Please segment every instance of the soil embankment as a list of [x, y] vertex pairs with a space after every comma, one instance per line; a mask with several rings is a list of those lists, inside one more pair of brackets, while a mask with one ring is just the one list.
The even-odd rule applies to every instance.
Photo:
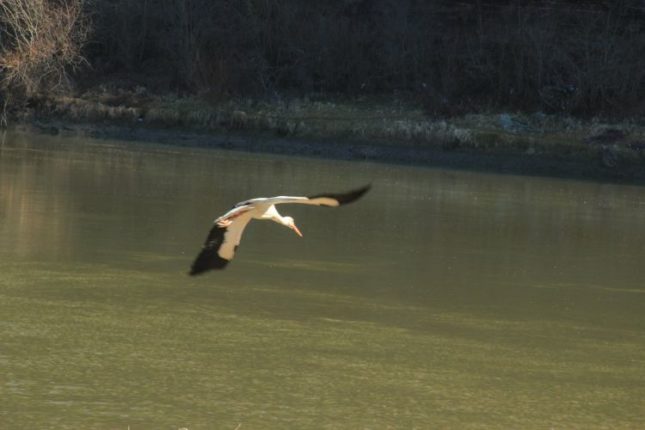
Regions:
[[386, 162], [439, 167], [480, 170], [503, 173], [582, 178], [637, 183], [645, 183], [645, 127], [636, 123], [583, 121], [542, 114], [525, 115], [504, 113], [471, 115], [448, 119], [431, 119], [421, 110], [403, 103], [345, 102], [294, 100], [277, 103], [250, 101], [207, 103], [199, 100], [126, 95], [118, 97], [86, 98], [65, 98], [43, 102], [22, 118], [22, 123], [39, 132], [56, 133], [221, 149], [366, 161]]

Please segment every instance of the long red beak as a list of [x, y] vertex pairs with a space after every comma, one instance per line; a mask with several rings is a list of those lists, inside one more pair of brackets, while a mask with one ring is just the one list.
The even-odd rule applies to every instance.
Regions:
[[292, 227], [292, 228], [295, 232], [297, 234], [301, 237], [303, 237], [303, 235], [295, 224]]

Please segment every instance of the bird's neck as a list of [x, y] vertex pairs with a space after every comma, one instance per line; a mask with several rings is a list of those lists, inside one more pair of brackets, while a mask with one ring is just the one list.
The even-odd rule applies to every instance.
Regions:
[[268, 219], [269, 219], [275, 222], [286, 226], [288, 223], [287, 219], [280, 214], [274, 206], [267, 210], [263, 216], [263, 218]]
[[285, 226], [288, 226], [288, 220], [284, 217], [277, 213], [271, 218], [271, 219], [276, 222]]

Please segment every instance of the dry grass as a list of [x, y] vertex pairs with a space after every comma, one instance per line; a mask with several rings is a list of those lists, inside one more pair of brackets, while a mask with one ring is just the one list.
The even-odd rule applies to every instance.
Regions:
[[[89, 92], [79, 97], [52, 97], [42, 104], [38, 114], [59, 117], [75, 121], [103, 122], [162, 128], [182, 128], [211, 132], [251, 133], [310, 139], [328, 139], [367, 142], [377, 145], [390, 145], [437, 148], [441, 150], [534, 155], [539, 154], [603, 163], [608, 167], [625, 164], [643, 166], [645, 138], [645, 126], [637, 122], [610, 123], [597, 120], [584, 121], [560, 115], [492, 113], [462, 116], [448, 119], [434, 119], [426, 116], [422, 108], [402, 101], [369, 99], [331, 101], [302, 98], [269, 102], [250, 99], [233, 99], [226, 101], [210, 102], [198, 97], [155, 96], [147, 94], [145, 89], [139, 88], [129, 92], [121, 90], [115, 93], [100, 91]], [[624, 138], [612, 141], [597, 142], [589, 138], [601, 134], [608, 129], [620, 130]]]

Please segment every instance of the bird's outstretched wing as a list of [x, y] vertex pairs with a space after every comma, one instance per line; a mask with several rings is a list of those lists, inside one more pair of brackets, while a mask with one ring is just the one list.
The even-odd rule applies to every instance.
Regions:
[[280, 196], [264, 199], [265, 203], [276, 204], [282, 204], [289, 203], [315, 205], [321, 206], [336, 207], [351, 203], [357, 200], [370, 190], [371, 185], [368, 185], [361, 188], [344, 193], [324, 193], [313, 196], [307, 197]]
[[215, 220], [214, 224], [209, 233], [202, 249], [192, 264], [189, 274], [192, 276], [214, 269], [223, 269], [233, 259], [236, 250], [240, 242], [242, 234], [251, 217], [249, 213], [253, 208], [248, 206], [237, 207]]
[[345, 193], [325, 193], [309, 197], [280, 196], [268, 198], [257, 198], [238, 203], [227, 213], [215, 220], [203, 247], [199, 254], [191, 266], [190, 275], [196, 275], [212, 269], [223, 269], [233, 259], [244, 229], [253, 216], [253, 211], [267, 210], [271, 208], [275, 212], [274, 204], [292, 203], [334, 207], [351, 203], [359, 199], [370, 189], [370, 185]]

